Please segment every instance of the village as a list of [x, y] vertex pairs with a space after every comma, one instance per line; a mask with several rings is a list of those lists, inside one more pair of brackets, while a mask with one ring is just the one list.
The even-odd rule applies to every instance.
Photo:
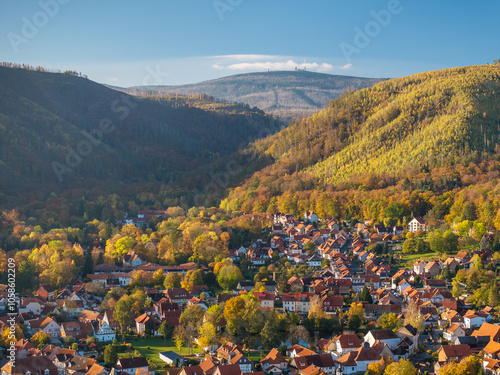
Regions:
[[[2, 374], [116, 375], [137, 374], [201, 375], [282, 374], [303, 375], [380, 374], [393, 363], [410, 365], [414, 373], [433, 374], [451, 364], [474, 358], [486, 374], [500, 374], [500, 327], [494, 305], [475, 306], [468, 298], [472, 293], [469, 281], [479, 272], [493, 272], [497, 261], [490, 249], [479, 249], [429, 257], [414, 255], [409, 262], [403, 262], [403, 240], [425, 235], [431, 225], [417, 216], [404, 225], [387, 227], [369, 222], [348, 225], [338, 220], [320, 220], [314, 212], [308, 210], [300, 219], [280, 212], [271, 215], [269, 225], [260, 238], [252, 240], [248, 245], [229, 250], [219, 267], [238, 267], [244, 261], [253, 272], [254, 278], [227, 283], [232, 286], [216, 293], [197, 279], [185, 287], [166, 279], [189, 278], [212, 271], [210, 267], [192, 262], [171, 266], [153, 264], [131, 250], [126, 254], [121, 265], [103, 263], [94, 266], [85, 283], [80, 276], [71, 284], [59, 290], [43, 284], [31, 295], [20, 295], [15, 329], [23, 330], [23, 337], [15, 341], [16, 361], [9, 361], [4, 351]], [[142, 287], [136, 294], [143, 296], [122, 311], [119, 291], [130, 288], [139, 273], [163, 277], [165, 288]], [[8, 297], [7, 285], [1, 285], [3, 314], [0, 321], [5, 327], [10, 317], [5, 311]], [[298, 275], [286, 279], [278, 272], [277, 263], [300, 270]], [[252, 325], [252, 315], [261, 320], [256, 331], [244, 325]], [[146, 222], [130, 220], [117, 223], [123, 225], [140, 225]], [[103, 299], [110, 291], [115, 297]], [[173, 347], [163, 345], [167, 338]], [[141, 341], [154, 345], [140, 346]]]

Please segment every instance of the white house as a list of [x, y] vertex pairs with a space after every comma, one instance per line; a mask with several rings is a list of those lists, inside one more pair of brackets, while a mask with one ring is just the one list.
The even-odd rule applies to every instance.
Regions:
[[427, 231], [427, 227], [428, 227], [423, 218], [419, 217], [414, 217], [408, 224], [408, 230], [409, 232], [414, 233], [418, 231], [423, 231], [423, 232]]
[[377, 340], [386, 344], [391, 350], [395, 348], [402, 339], [396, 335], [392, 330], [386, 329], [384, 330], [370, 330], [364, 337], [365, 342], [368, 342], [372, 347]]
[[94, 337], [100, 342], [106, 342], [113, 341], [116, 337], [115, 333], [111, 327], [105, 321], [101, 321], [101, 323], [97, 322], [96, 322], [92, 324], [94, 331]]
[[481, 326], [484, 322], [488, 322], [491, 321], [491, 315], [482, 311], [478, 311], [470, 310], [466, 312], [466, 313], [463, 317], [464, 324], [465, 328], [473, 328]]
[[315, 254], [314, 255], [310, 257], [307, 261], [307, 265], [310, 267], [320, 267], [322, 262], [321, 256], [320, 258], [319, 255]]
[[34, 315], [40, 315], [42, 310], [44, 306], [43, 302], [38, 298], [34, 297], [35, 298], [22, 298], [21, 300], [21, 304], [19, 310], [20, 313], [29, 312], [33, 312]]
[[397, 288], [398, 292], [401, 293], [407, 288], [411, 285], [404, 279], [400, 281]]
[[419, 259], [414, 264], [414, 272], [418, 275], [423, 275], [425, 271], [426, 261]]
[[335, 337], [335, 344], [336, 352], [341, 356], [349, 352], [359, 349], [362, 345], [361, 341], [356, 334], [343, 334]]
[[458, 337], [462, 337], [466, 336], [466, 334], [463, 328], [459, 325], [455, 323], [454, 323], [450, 325], [450, 326], [443, 334], [444, 339], [448, 340], [450, 342], [454, 342]]
[[318, 221], [318, 215], [312, 211], [306, 211], [304, 215], [304, 221], [309, 221], [310, 223], [315, 222], [317, 223]]

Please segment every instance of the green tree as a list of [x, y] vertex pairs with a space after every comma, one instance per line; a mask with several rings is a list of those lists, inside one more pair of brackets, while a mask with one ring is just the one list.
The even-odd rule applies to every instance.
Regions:
[[406, 239], [403, 244], [403, 250], [402, 248], [403, 253], [408, 254], [412, 254], [417, 252], [417, 241], [413, 238], [408, 238], [410, 239]]
[[178, 288], [182, 287], [181, 286], [181, 278], [180, 274], [172, 272], [169, 272], [165, 277], [163, 285], [164, 285], [165, 289]]
[[243, 276], [239, 268], [233, 265], [224, 265], [220, 270], [217, 277], [217, 280], [220, 286], [228, 291], [233, 289], [237, 286], [239, 282], [244, 280]]
[[499, 290], [497, 285], [495, 281], [490, 288], [488, 300], [490, 306], [497, 306], [500, 302]]
[[277, 315], [274, 311], [269, 313], [266, 319], [266, 322], [264, 326], [260, 335], [261, 339], [261, 344], [265, 350], [269, 350], [275, 347], [280, 343], [282, 338], [279, 330], [279, 326], [277, 320], [278, 319]]
[[205, 314], [205, 311], [200, 305], [197, 304], [193, 305], [188, 305], [182, 313], [179, 320], [181, 324], [188, 325], [192, 325], [193, 327], [197, 327], [203, 323], [203, 318]]
[[407, 306], [407, 310], [405, 316], [405, 325], [408, 324], [412, 325], [419, 332], [423, 331], [424, 327], [424, 318], [419, 309], [417, 304], [415, 302], [411, 301], [410, 301]]
[[84, 265], [82, 271], [82, 277], [85, 278], [88, 274], [92, 274], [93, 272], [93, 263], [92, 252], [90, 248], [86, 250]]
[[199, 331], [199, 335], [198, 342], [201, 349], [211, 346], [210, 345], [216, 344], [217, 340], [216, 328], [213, 324], [207, 321], [200, 326]]
[[158, 330], [158, 333], [162, 335], [164, 338], [164, 342], [166, 345], [166, 341], [167, 337], [168, 336], [172, 333], [173, 329], [169, 326], [166, 320], [164, 320], [161, 324]]
[[114, 308], [113, 316], [116, 321], [120, 324], [121, 331], [123, 334], [123, 326], [132, 323], [132, 317], [131, 313], [134, 301], [130, 296], [124, 295], [119, 299]]
[[373, 299], [366, 285], [365, 285], [362, 290], [359, 297], [360, 301], [365, 301], [370, 304], [373, 304]]
[[395, 313], [385, 313], [381, 315], [377, 321], [378, 326], [382, 329], [387, 329], [396, 330], [402, 326], [402, 322], [397, 316]]
[[458, 236], [455, 235], [451, 230], [447, 230], [443, 235], [443, 239], [445, 243], [446, 248], [445, 252], [448, 253], [456, 253], [458, 250]]
[[401, 358], [398, 362], [394, 362], [388, 365], [384, 371], [384, 375], [417, 375], [417, 370], [409, 360], [403, 359]]
[[463, 205], [462, 214], [462, 221], [466, 220], [471, 221], [475, 221], [477, 218], [477, 210], [475, 205], [473, 201], [468, 201]]
[[104, 361], [106, 365], [110, 367], [115, 365], [118, 359], [116, 348], [113, 344], [110, 344], [105, 347], [104, 354]]
[[40, 330], [31, 337], [31, 342], [36, 348], [40, 349], [44, 347], [46, 345], [51, 343], [51, 338], [49, 334], [42, 330]]

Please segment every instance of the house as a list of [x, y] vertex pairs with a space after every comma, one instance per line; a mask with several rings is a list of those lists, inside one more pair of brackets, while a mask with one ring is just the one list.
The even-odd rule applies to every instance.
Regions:
[[402, 340], [405, 338], [409, 339], [411, 342], [411, 344], [409, 348], [410, 353], [416, 351], [418, 347], [418, 341], [419, 337], [418, 330], [410, 324], [406, 324], [398, 329], [395, 334]]
[[23, 375], [27, 374], [36, 375], [58, 375], [58, 370], [56, 366], [48, 357], [42, 356], [38, 356], [34, 357], [30, 357], [20, 358], [16, 359], [14, 366], [9, 360], [1, 369], [1, 375]]
[[243, 347], [239, 345], [235, 344], [231, 342], [227, 342], [227, 343], [221, 346], [217, 349], [217, 354], [219, 359], [229, 360], [230, 359], [230, 355], [236, 351], [241, 352], [243, 352]]
[[427, 263], [425, 260], [418, 259], [414, 264], [414, 273], [418, 275], [423, 275], [424, 273], [425, 267]]
[[271, 372], [268, 370], [272, 367], [276, 368], [280, 370], [284, 370], [288, 368], [288, 362], [280, 353], [277, 349], [273, 348], [268, 354], [266, 357], [265, 357], [260, 361], [262, 368], [265, 372]]
[[480, 326], [484, 323], [488, 321], [491, 321], [491, 315], [482, 311], [478, 311], [470, 310], [464, 314], [463, 319], [464, 324], [466, 328], [474, 328]]
[[427, 231], [428, 225], [426, 224], [424, 219], [420, 217], [414, 217], [408, 224], [408, 231], [412, 233], [414, 233], [418, 231], [423, 231], [423, 232]]
[[450, 327], [443, 333], [443, 337], [449, 342], [454, 342], [458, 337], [462, 337], [466, 335], [466, 334], [463, 328], [459, 325], [455, 323], [454, 323], [450, 325]]
[[459, 263], [455, 258], [451, 257], [448, 257], [444, 262], [443, 268], [444, 267], [448, 267], [451, 273], [456, 273], [456, 269], [459, 264]]
[[322, 262], [322, 258], [317, 254], [312, 255], [307, 261], [307, 265], [310, 267], [320, 267]]
[[93, 330], [90, 322], [71, 321], [69, 322], [62, 322], [60, 326], [60, 335], [63, 339], [70, 336], [76, 339], [80, 339], [85, 338], [93, 335]]
[[99, 343], [100, 342], [106, 342], [113, 341], [116, 337], [115, 331], [104, 321], [94, 321], [91, 323], [93, 330], [93, 335]]
[[369, 364], [375, 362], [379, 362], [384, 355], [386, 356], [393, 357], [392, 353], [388, 348], [386, 344], [378, 342], [374, 346], [370, 347], [368, 343], [364, 343], [359, 349], [347, 353], [334, 361], [342, 372], [342, 374], [347, 375], [361, 373], [365, 373]]
[[490, 340], [498, 342], [500, 342], [500, 326], [496, 324], [493, 324], [485, 322], [481, 326], [478, 330], [473, 331], [472, 335], [473, 337], [486, 336], [490, 337]]
[[342, 296], [338, 296], [332, 295], [334, 296], [325, 295], [322, 299], [323, 306], [323, 310], [328, 314], [332, 314], [337, 311], [343, 308], [344, 299]]
[[123, 256], [123, 264], [127, 266], [135, 267], [147, 263], [147, 259], [145, 256], [135, 253], [135, 251], [129, 251], [128, 253]]
[[170, 365], [175, 365], [179, 364], [180, 365], [184, 364], [185, 358], [180, 355], [176, 353], [173, 351], [167, 351], [163, 352], [159, 352], [159, 358], [163, 361]]
[[35, 348], [32, 343], [25, 339], [21, 339], [16, 342], [15, 346], [16, 350], [16, 354], [18, 358], [22, 358], [26, 357], [29, 351]]
[[188, 291], [184, 288], [171, 288], [167, 289], [163, 292], [165, 296], [170, 302], [175, 303], [182, 307], [185, 303], [186, 304], [189, 299], [191, 299], [191, 296]]
[[441, 314], [442, 319], [449, 322], [450, 323], [455, 323], [459, 325], [463, 325], [463, 318], [456, 310], [448, 309]]
[[39, 316], [45, 304], [44, 300], [39, 297], [32, 297], [30, 298], [24, 297], [21, 299], [21, 303], [19, 307], [19, 313], [28, 312], [30, 311], [34, 314]]
[[407, 288], [410, 287], [410, 284], [404, 279], [398, 283], [397, 290], [400, 294], [401, 293]]
[[115, 366], [118, 370], [126, 372], [130, 374], [135, 374], [139, 370], [145, 370], [147, 373], [149, 366], [146, 358], [142, 356], [139, 357], [119, 358]]
[[434, 277], [438, 275], [441, 271], [441, 267], [440, 266], [437, 262], [433, 261], [431, 261], [427, 263], [424, 268], [424, 274], [427, 276]]
[[161, 323], [158, 319], [151, 315], [146, 312], [135, 319], [136, 325], [136, 329], [139, 334], [147, 334], [158, 335], [158, 330]]
[[446, 363], [453, 362], [459, 362], [463, 359], [473, 354], [469, 346], [464, 344], [465, 345], [442, 345], [438, 351], [438, 368]]
[[335, 342], [331, 340], [322, 338], [316, 343], [317, 348], [319, 349], [321, 353], [332, 353], [336, 348]]
[[454, 258], [459, 264], [463, 265], [469, 262], [471, 259], [470, 255], [467, 252], [463, 251], [459, 251], [455, 256], [455, 258]]
[[297, 344], [287, 348], [287, 356], [291, 358], [298, 356], [305, 356], [317, 354], [315, 352], [303, 346]]
[[500, 343], [494, 341], [490, 341], [483, 350], [483, 352], [484, 358], [493, 359], [498, 359], [500, 352]]
[[361, 341], [356, 334], [343, 334], [338, 336], [334, 339], [335, 345], [335, 351], [341, 356], [351, 351], [359, 349], [362, 345]]
[[254, 297], [258, 299], [263, 309], [274, 309], [274, 303], [276, 298], [276, 294], [274, 293], [260, 292], [254, 292]]
[[318, 220], [318, 215], [312, 211], [308, 211], [304, 213], [304, 221], [307, 221], [311, 223], [316, 222], [317, 224]]
[[314, 353], [313, 355], [300, 356], [296, 356], [292, 358], [290, 362], [291, 372], [297, 374], [301, 372], [307, 368], [312, 365], [319, 367], [322, 371], [328, 375], [334, 375], [336, 366], [331, 354], [318, 354]]
[[51, 336], [52, 340], [58, 340], [60, 336], [60, 325], [50, 317], [42, 318], [33, 320], [28, 322], [27, 326], [29, 331], [32, 335], [42, 330]]
[[[241, 370], [237, 364], [229, 364], [225, 365], [218, 365], [213, 373], [213, 375], [239, 375], [242, 373]], [[194, 374], [197, 375], [199, 374]]]
[[364, 337], [364, 341], [369, 343], [371, 347], [378, 341], [385, 343], [391, 350], [395, 348], [402, 339], [396, 335], [393, 331], [388, 329], [383, 330], [370, 330]]
[[241, 370], [241, 373], [246, 374], [252, 372], [254, 369], [253, 362], [248, 359], [243, 353], [242, 351], [237, 350], [229, 354], [229, 363], [234, 365], [238, 365], [240, 370]]
[[39, 287], [36, 292], [35, 295], [41, 297], [45, 300], [48, 301], [50, 301], [54, 300], [55, 296], [55, 293], [53, 288], [49, 285], [43, 285]]

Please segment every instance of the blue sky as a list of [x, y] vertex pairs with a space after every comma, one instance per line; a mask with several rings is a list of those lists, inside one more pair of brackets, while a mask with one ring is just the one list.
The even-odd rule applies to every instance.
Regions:
[[152, 1], [104, 0], [1, 0], [0, 5], [0, 60], [82, 72], [97, 82], [122, 86], [149, 84], [165, 85], [191, 83], [245, 72], [303, 68], [306, 60], [306, 69], [325, 73], [371, 77], [397, 77], [424, 71], [459, 66], [490, 63], [500, 57], [500, 0], [491, 1], [363, 0], [160, 0]]

